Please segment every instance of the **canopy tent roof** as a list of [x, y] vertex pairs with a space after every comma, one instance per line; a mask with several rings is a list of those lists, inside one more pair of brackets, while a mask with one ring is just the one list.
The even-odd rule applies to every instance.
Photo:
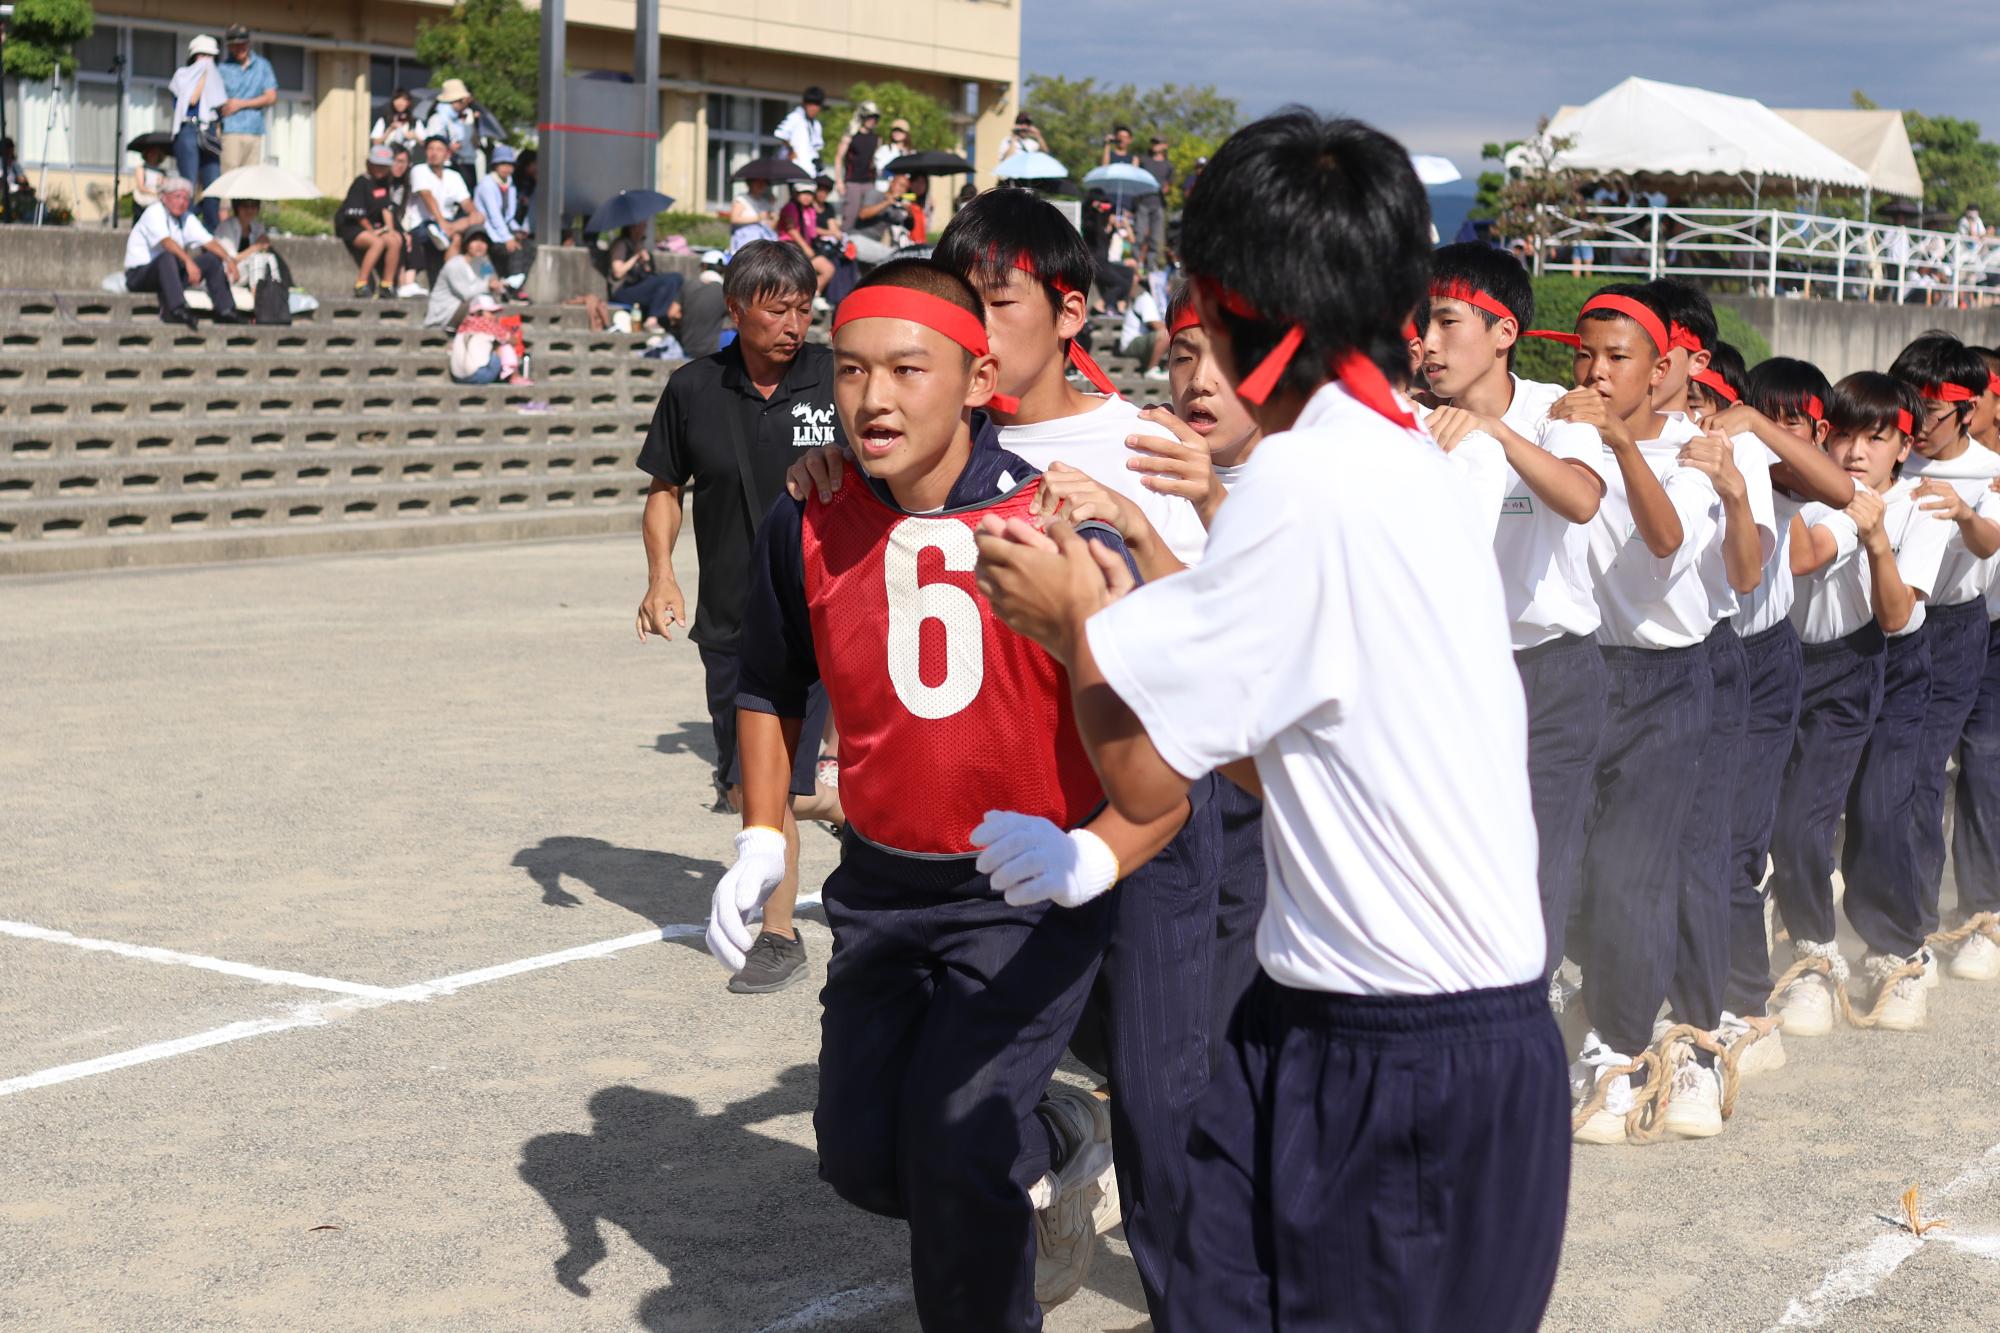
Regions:
[[1582, 107], [1563, 107], [1549, 125], [1549, 135], [1575, 141], [1553, 164], [1566, 169], [1637, 176], [1690, 176], [1744, 181], [1775, 178], [1861, 190], [1870, 187], [1869, 173], [1756, 100], [1631, 77]]
[[1920, 200], [1924, 188], [1900, 110], [1821, 109], [1773, 109], [1779, 115], [1865, 171], [1875, 192]]

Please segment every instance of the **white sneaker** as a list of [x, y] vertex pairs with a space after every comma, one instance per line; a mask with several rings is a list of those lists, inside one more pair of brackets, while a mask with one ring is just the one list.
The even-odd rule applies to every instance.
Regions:
[[1774, 1027], [1759, 1036], [1759, 1028], [1732, 1014], [1725, 1012], [1717, 1035], [1726, 1048], [1734, 1054], [1740, 1043], [1748, 1043], [1735, 1058], [1735, 1068], [1739, 1078], [1772, 1071], [1784, 1066], [1786, 1060], [1781, 1031]]
[[1925, 968], [1922, 980], [1925, 990], [1935, 989], [1942, 984], [1943, 974], [1936, 953], [1926, 946], [1920, 949], [1924, 962]]
[[426, 297], [429, 293], [424, 286], [414, 280], [406, 280], [398, 286], [396, 293], [397, 297], [409, 299]]
[[1629, 1075], [1612, 1073], [1631, 1064], [1630, 1058], [1612, 1051], [1592, 1035], [1591, 1041], [1580, 1054], [1579, 1064], [1591, 1072], [1585, 1097], [1594, 1096], [1597, 1085], [1610, 1078], [1602, 1105], [1572, 1133], [1574, 1142], [1592, 1144], [1622, 1144], [1627, 1142], [1626, 1118], [1634, 1108], [1636, 1099]]
[[1720, 1072], [1699, 1062], [1691, 1046], [1681, 1042], [1677, 1047], [1669, 1101], [1661, 1121], [1664, 1131], [1686, 1138], [1704, 1138], [1716, 1136], [1722, 1131], [1724, 1123], [1721, 1111]]
[[1143, 377], [1146, 381], [1166, 381], [1170, 375], [1164, 366], [1155, 366], [1145, 371]]
[[1924, 1027], [1927, 1015], [1928, 990], [1921, 975], [1903, 977], [1892, 981], [1894, 974], [1909, 963], [1918, 961], [1918, 955], [1906, 957], [1882, 954], [1869, 954], [1864, 960], [1864, 966], [1873, 983], [1870, 1004], [1876, 1015], [1876, 1028], [1890, 1031], [1915, 1031]]
[[1949, 968], [1951, 975], [1957, 979], [1982, 982], [2000, 979], [2000, 948], [1988, 934], [1976, 933], [1966, 938], [1961, 944]]
[[1109, 1107], [1103, 1099], [1085, 1090], [1066, 1086], [1051, 1088], [1037, 1108], [1037, 1114], [1054, 1129], [1063, 1144], [1061, 1159], [1028, 1192], [1034, 1209], [1038, 1249], [1035, 1277], [1036, 1300], [1047, 1308], [1067, 1300], [1079, 1289], [1088, 1274], [1099, 1231], [1096, 1221], [1104, 1200], [1104, 1179], [1111, 1178], [1113, 1221], [1116, 1217], [1115, 1177], [1112, 1172]]
[[1795, 960], [1812, 957], [1828, 959], [1832, 966], [1832, 975], [1813, 972], [1799, 976], [1778, 999], [1778, 1015], [1786, 1032], [1796, 1037], [1821, 1037], [1829, 1035], [1833, 1028], [1835, 1004], [1834, 987], [1845, 985], [1849, 975], [1848, 967], [1836, 944], [1794, 940], [1792, 945]]

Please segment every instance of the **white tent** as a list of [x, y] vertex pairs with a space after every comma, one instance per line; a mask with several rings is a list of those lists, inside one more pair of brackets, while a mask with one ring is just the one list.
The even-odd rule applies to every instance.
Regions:
[[1917, 200], [1923, 196], [1923, 185], [1900, 110], [1820, 109], [1779, 109], [1775, 113], [1867, 172], [1873, 191]]
[[1563, 108], [1549, 126], [1549, 135], [1574, 140], [1552, 165], [1567, 169], [1633, 176], [1680, 176], [1733, 179], [1755, 194], [1765, 177], [1861, 190], [1870, 187], [1868, 173], [1756, 100], [1631, 77], [1582, 107]]

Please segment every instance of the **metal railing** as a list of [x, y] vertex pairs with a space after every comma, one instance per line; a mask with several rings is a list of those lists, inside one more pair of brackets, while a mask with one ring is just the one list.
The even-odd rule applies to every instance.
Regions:
[[1746, 291], [1760, 294], [1970, 306], [2000, 303], [2000, 235], [1981, 238], [1878, 223], [1775, 210], [1594, 206], [1567, 213], [1546, 209], [1534, 261], [1535, 272], [1643, 279], [1672, 275], [1743, 283]]

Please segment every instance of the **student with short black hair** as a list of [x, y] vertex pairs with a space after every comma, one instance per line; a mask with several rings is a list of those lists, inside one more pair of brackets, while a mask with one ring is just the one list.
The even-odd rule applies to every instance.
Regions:
[[1604, 724], [1609, 682], [1595, 636], [1600, 619], [1593, 592], [1587, 528], [1604, 496], [1609, 460], [1594, 426], [1549, 418], [1549, 409], [1565, 392], [1558, 386], [1523, 380], [1512, 372], [1520, 339], [1534, 322], [1533, 284], [1519, 260], [1489, 245], [1464, 242], [1435, 252], [1427, 302], [1420, 318], [1424, 375], [1433, 394], [1445, 404], [1428, 422], [1433, 433], [1451, 434], [1457, 413], [1500, 442], [1505, 458], [1505, 491], [1493, 536], [1529, 713], [1529, 778], [1539, 839], [1539, 876], [1547, 940], [1552, 1002], [1560, 1009], [1566, 993], [1555, 978], [1564, 956], [1568, 922], [1576, 897], [1596, 748]]
[[1745, 393], [1747, 369], [1742, 353], [1733, 345], [1725, 341], [1718, 341], [1710, 350], [1710, 360], [1707, 367], [1691, 374], [1688, 392], [1690, 406], [1698, 420], [1706, 420], [1741, 402]]
[[[1828, 407], [1828, 454], [1855, 479], [1855, 496], [1842, 512], [1815, 503], [1802, 512], [1808, 540], [1795, 546], [1793, 569], [1816, 577], [1792, 613], [1804, 641], [1805, 686], [1797, 741], [1784, 779], [1773, 837], [1772, 892], [1789, 932], [1795, 960], [1816, 960], [1820, 969], [1800, 975], [1777, 1000], [1784, 1031], [1799, 1039], [1823, 1036], [1832, 1031], [1835, 991], [1848, 983], [1848, 967], [1836, 943], [1831, 880], [1835, 834], [1844, 808], [1849, 849], [1857, 839], [1894, 849], [1899, 834], [1907, 848], [1909, 767], [1927, 696], [1927, 648], [1920, 632], [1924, 598], [1935, 585], [1948, 531], [1913, 503], [1914, 484], [1899, 478], [1924, 409], [1914, 385], [1876, 372], [1858, 372], [1837, 383]], [[1867, 943], [1878, 1025], [1897, 1031], [1922, 1026], [1925, 1009], [1922, 962], [1908, 962], [1921, 948], [1920, 911], [1912, 875], [1887, 886], [1857, 883], [1846, 867], [1846, 915]], [[1871, 757], [1878, 769], [1872, 781], [1864, 770]]]
[[[983, 410], [998, 380], [977, 295], [960, 277], [926, 260], [901, 260], [876, 269], [843, 303], [833, 322], [834, 396], [853, 455], [848, 483], [828, 498], [778, 496], [757, 531], [737, 702], [744, 785], [735, 863], [716, 888], [707, 943], [718, 959], [734, 965], [751, 942], [750, 920], [786, 875], [781, 821], [810, 688], [822, 680], [838, 724], [847, 827], [822, 899], [835, 942], [824, 989], [816, 1129], [821, 1177], [858, 1208], [908, 1221], [915, 1307], [927, 1331], [1037, 1328], [1035, 1203], [1068, 1204], [1087, 1221], [1091, 1201], [1073, 1193], [1096, 1180], [1089, 1148], [1102, 1152], [1102, 1104], [1079, 1088], [1041, 1099], [1099, 967], [1122, 865], [1144, 865], [1188, 818], [1188, 801], [1147, 822], [1110, 811], [1078, 740], [1059, 663], [999, 622], [973, 588], [974, 528], [986, 517], [1030, 517], [1039, 478], [1025, 461], [1003, 449]], [[1099, 526], [1087, 535], [1124, 567], [1117, 535]], [[963, 763], [968, 750], [1007, 758], [1005, 763]]]
[[[2000, 911], [2000, 578], [1992, 578], [1985, 594], [1989, 619], [1986, 666], [1962, 734], [1955, 798], [1952, 859], [1961, 915]], [[2000, 451], [2000, 350], [1975, 348], [1987, 365], [1990, 376], [1972, 425], [1973, 438], [1990, 450]], [[1960, 946], [1949, 969], [1956, 979], [1981, 981], [2000, 979], [2000, 945], [1984, 933], [1967, 938]], [[1998, 479], [1988, 489], [2000, 488]]]
[[[1780, 786], [1799, 725], [1804, 666], [1799, 635], [1791, 619], [1796, 589], [1792, 561], [1795, 545], [1805, 540], [1801, 512], [1809, 502], [1787, 464], [1772, 466], [1773, 506], [1780, 539], [1755, 592], [1744, 599], [1736, 621], [1746, 660], [1747, 706], [1736, 779], [1729, 805], [1729, 963], [1719, 1035], [1725, 1044], [1753, 1043], [1735, 1058], [1739, 1076], [1781, 1067], [1785, 1060], [1780, 1031], [1765, 1020], [1771, 977], [1765, 922], [1765, 879]], [[1775, 357], [1760, 363], [1745, 379], [1740, 411], [1728, 407], [1708, 421], [1724, 431], [1747, 419], [1761, 439], [1766, 423], [1818, 453], [1827, 437], [1826, 407], [1833, 390], [1818, 368], [1803, 360]]]
[[[1184, 217], [1182, 255], [1215, 356], [1265, 434], [1218, 517], [1202, 564], [1134, 591], [1092, 562], [1059, 521], [1044, 539], [1022, 524], [985, 525], [980, 578], [1001, 615], [1068, 663], [1079, 728], [1116, 809], [1170, 810], [1214, 768], [1264, 792], [1271, 882], [1257, 947], [1263, 972], [1239, 1008], [1191, 1140], [1190, 1180], [1160, 1329], [1168, 1333], [1336, 1322], [1354, 1327], [1532, 1329], [1543, 1314], [1559, 1255], [1568, 1173], [1561, 1042], [1546, 1002], [1522, 704], [1498, 574], [1445, 458], [1397, 401], [1390, 381], [1408, 365], [1402, 328], [1424, 292], [1429, 248], [1426, 199], [1402, 145], [1363, 124], [1290, 109], [1239, 130], [1216, 154]], [[1412, 525], [1387, 495], [1426, 496], [1431, 521]], [[1411, 1188], [1412, 1144], [1427, 1175], [1450, 1189]], [[1259, 200], [1259, 226], [1242, 227], [1244, 198]]]
[[[1943, 824], [1948, 761], [1960, 747], [1987, 665], [1989, 621], [1986, 611], [1993, 556], [2000, 548], [2000, 498], [1989, 487], [2000, 474], [2000, 455], [1974, 440], [1971, 429], [1992, 376], [1983, 357], [1949, 334], [1935, 330], [1916, 339], [1900, 353], [1889, 372], [1917, 387], [1925, 410], [1904, 474], [1915, 479], [1915, 502], [1921, 511], [1952, 526], [1937, 581], [1926, 604], [1922, 628], [1930, 659], [1929, 697], [1916, 746], [1909, 826], [1913, 860], [1906, 870], [1869, 862], [1864, 846], [1854, 873], [1884, 877], [1915, 873], [1924, 935], [1940, 930], [1939, 898], [1946, 851]], [[1985, 947], [1972, 945], [1967, 970], [1982, 972]]]

